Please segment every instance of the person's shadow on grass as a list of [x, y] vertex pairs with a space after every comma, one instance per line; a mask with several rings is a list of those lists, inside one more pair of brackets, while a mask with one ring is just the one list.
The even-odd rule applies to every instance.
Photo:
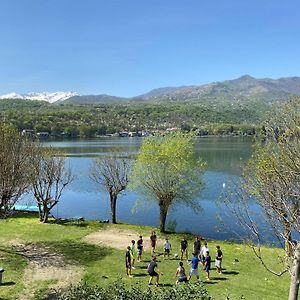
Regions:
[[147, 269], [147, 266], [137, 266], [137, 268], [142, 269]]
[[[212, 281], [208, 281], [206, 280], [202, 282], [205, 284], [210, 284], [208, 285], [218, 284], [218, 282]], [[210, 279], [213, 280], [214, 280], [214, 278]]]
[[16, 284], [16, 283], [12, 281], [7, 281], [9, 282], [4, 282], [0, 284], [0, 286], [11, 286]]
[[133, 274], [133, 277], [145, 277], [149, 275], [144, 273], [139, 273], [137, 274]]
[[224, 281], [228, 280], [228, 278], [224, 277], [211, 277], [211, 280], [215, 280]]
[[162, 287], [172, 287], [175, 285], [168, 283], [164, 283], [159, 285]]
[[236, 271], [222, 271], [222, 274], [227, 275], [237, 275], [240, 273]]

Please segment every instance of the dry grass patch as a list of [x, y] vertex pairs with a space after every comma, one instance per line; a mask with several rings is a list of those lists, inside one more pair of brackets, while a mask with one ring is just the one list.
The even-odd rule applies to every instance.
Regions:
[[[138, 241], [140, 233], [137, 232], [137, 231], [125, 229], [119, 229], [111, 228], [107, 227], [106, 229], [91, 233], [83, 238], [83, 241], [96, 245], [106, 246], [111, 247], [117, 249], [123, 250], [131, 244], [131, 240]], [[144, 244], [144, 250], [151, 250], [150, 240], [149, 236], [143, 236]], [[163, 244], [164, 240], [159, 238], [157, 244], [160, 248]]]
[[63, 255], [55, 252], [47, 247], [41, 247], [38, 245], [32, 243], [22, 244], [18, 243], [13, 245], [14, 250], [24, 257], [28, 262], [28, 266], [25, 270], [23, 278], [25, 289], [19, 297], [19, 299], [30, 299], [34, 297], [34, 294], [41, 284], [49, 282], [49, 288], [58, 289], [63, 289], [67, 287], [71, 284], [75, 284], [79, 282], [83, 275], [83, 268], [73, 265], [66, 264]]

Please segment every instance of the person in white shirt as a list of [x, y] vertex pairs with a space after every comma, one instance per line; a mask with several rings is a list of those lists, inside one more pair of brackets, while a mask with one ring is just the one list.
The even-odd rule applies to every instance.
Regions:
[[208, 252], [209, 252], [209, 248], [208, 247], [207, 242], [205, 242], [203, 247], [201, 248], [200, 255], [201, 261], [203, 265], [205, 260], [205, 259], [207, 251]]
[[166, 238], [164, 244], [164, 258], [167, 254], [168, 258], [169, 258], [171, 248], [171, 244], [168, 239], [169, 238]]

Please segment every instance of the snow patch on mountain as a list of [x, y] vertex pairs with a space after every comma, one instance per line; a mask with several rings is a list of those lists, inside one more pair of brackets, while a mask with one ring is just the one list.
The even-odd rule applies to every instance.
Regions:
[[47, 92], [37, 93], [33, 92], [25, 94], [19, 94], [15, 92], [13, 92], [8, 94], [2, 95], [1, 94], [0, 99], [16, 99], [31, 100], [35, 100], [46, 101], [50, 103], [53, 103], [57, 101], [62, 101], [74, 96], [78, 96], [79, 94], [75, 92]]

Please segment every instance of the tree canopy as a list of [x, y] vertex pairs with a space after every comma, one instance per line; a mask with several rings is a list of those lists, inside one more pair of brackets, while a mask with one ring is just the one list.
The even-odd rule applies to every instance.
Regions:
[[160, 228], [163, 233], [165, 230], [165, 225], [168, 209], [175, 203], [183, 203], [191, 206], [195, 208], [199, 208], [199, 203], [195, 197], [203, 187], [202, 175], [204, 170], [205, 164], [202, 160], [195, 157], [194, 150], [193, 136], [190, 134], [176, 133], [160, 137], [151, 137], [144, 139], [140, 151], [133, 169], [131, 187], [137, 190], [148, 199], [158, 202], [160, 209]]
[[182, 103], [173, 101], [158, 103], [139, 102], [108, 104], [81, 105], [61, 104], [50, 104], [44, 101], [14, 100], [0, 100], [0, 121], [12, 124], [17, 127], [20, 131], [24, 129], [33, 129], [35, 133], [45, 131], [54, 136], [77, 137], [93, 137], [98, 135], [113, 134], [122, 131], [130, 131], [135, 132], [145, 130], [156, 131], [174, 127], [181, 128], [185, 131], [196, 131], [203, 135], [216, 135], [227, 134], [240, 135], [253, 134], [258, 127], [259, 123], [270, 106], [255, 101], [231, 104], [225, 103], [199, 102], [201, 103], [187, 102]]
[[10, 211], [18, 200], [28, 189], [30, 185], [30, 180], [32, 168], [32, 161], [37, 148], [37, 145], [32, 141], [21, 136], [17, 130], [11, 126], [5, 125], [0, 125], [0, 215], [6, 216], [9, 211]]

